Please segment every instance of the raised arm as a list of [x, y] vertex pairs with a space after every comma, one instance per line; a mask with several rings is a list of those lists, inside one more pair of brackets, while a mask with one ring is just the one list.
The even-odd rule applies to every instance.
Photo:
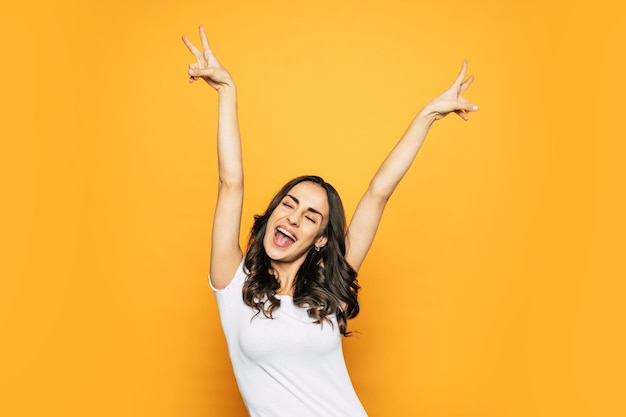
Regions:
[[418, 114], [412, 122], [403, 136], [379, 168], [358, 205], [349, 226], [346, 239], [346, 260], [354, 269], [358, 271], [372, 243], [382, 216], [385, 206], [395, 189], [412, 164], [430, 128], [434, 122], [453, 112], [460, 116], [464, 120], [468, 121], [468, 112], [477, 111], [478, 107], [462, 97], [462, 93], [467, 89], [473, 80], [472, 76], [464, 81], [468, 64], [464, 62], [461, 70], [456, 80], [446, 91], [426, 105]]
[[184, 43], [196, 58], [197, 62], [189, 66], [189, 82], [195, 82], [201, 78], [218, 92], [218, 129], [217, 138], [219, 182], [217, 202], [213, 221], [210, 266], [211, 282], [216, 289], [224, 288], [232, 279], [243, 256], [239, 241], [243, 199], [243, 170], [240, 135], [238, 125], [236, 91], [234, 81], [228, 72], [218, 61], [210, 48], [203, 25], [199, 29], [202, 47], [202, 51], [195, 47], [186, 36], [182, 37]]

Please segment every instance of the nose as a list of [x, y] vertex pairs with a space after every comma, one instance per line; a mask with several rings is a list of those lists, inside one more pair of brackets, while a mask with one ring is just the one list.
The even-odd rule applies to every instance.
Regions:
[[297, 227], [299, 224], [299, 222], [298, 217], [296, 213], [291, 213], [287, 218], [288, 222], [292, 225]]

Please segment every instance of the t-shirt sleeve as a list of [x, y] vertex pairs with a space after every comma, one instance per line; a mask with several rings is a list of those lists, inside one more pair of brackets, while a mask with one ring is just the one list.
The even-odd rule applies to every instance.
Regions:
[[218, 301], [224, 301], [232, 299], [233, 297], [237, 297], [241, 300], [241, 291], [245, 280], [247, 275], [244, 270], [244, 260], [243, 258], [237, 269], [233, 278], [229, 284], [222, 289], [217, 289], [212, 285], [211, 281], [210, 276], [208, 278], [209, 284], [215, 295]]
[[231, 339], [232, 335], [236, 328], [237, 318], [244, 306], [242, 298], [242, 290], [243, 284], [247, 276], [244, 270], [244, 264], [243, 259], [237, 269], [233, 278], [229, 284], [224, 289], [216, 289], [212, 284], [209, 275], [209, 283], [215, 295], [220, 315], [220, 319], [225, 336], [227, 340]]

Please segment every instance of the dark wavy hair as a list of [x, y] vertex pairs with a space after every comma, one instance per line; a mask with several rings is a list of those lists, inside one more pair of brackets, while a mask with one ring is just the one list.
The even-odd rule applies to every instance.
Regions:
[[243, 299], [246, 304], [268, 318], [272, 318], [272, 314], [280, 305], [280, 300], [275, 296], [280, 286], [278, 279], [271, 272], [271, 260], [264, 249], [263, 242], [269, 217], [287, 194], [295, 185], [307, 181], [320, 185], [326, 192], [329, 205], [329, 221], [323, 234], [327, 237], [327, 244], [317, 252], [312, 246], [296, 275], [293, 299], [294, 304], [307, 310], [309, 317], [313, 318], [315, 323], [322, 325], [326, 320], [332, 325], [331, 316], [335, 315], [341, 333], [346, 337], [351, 333], [347, 331], [347, 320], [356, 317], [359, 312], [359, 306], [357, 296], [360, 289], [357, 279], [357, 273], [345, 260], [345, 246], [346, 220], [343, 205], [337, 191], [319, 176], [302, 176], [287, 182], [271, 201], [264, 214], [254, 216], [255, 220], [251, 231], [244, 263], [248, 277], [243, 286]]

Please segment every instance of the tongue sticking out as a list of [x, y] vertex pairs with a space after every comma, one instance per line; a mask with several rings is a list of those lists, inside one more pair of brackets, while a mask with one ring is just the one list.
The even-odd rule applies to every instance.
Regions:
[[277, 230], [276, 230], [274, 234], [274, 239], [273, 239], [275, 244], [280, 247], [287, 247], [293, 244], [294, 242], [291, 238]]

